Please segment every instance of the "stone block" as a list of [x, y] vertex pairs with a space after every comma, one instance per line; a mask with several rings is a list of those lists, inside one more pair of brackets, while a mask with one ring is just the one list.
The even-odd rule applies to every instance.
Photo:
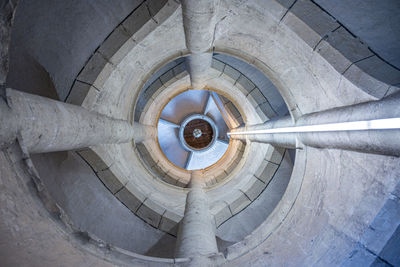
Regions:
[[237, 160], [236, 156], [234, 161], [230, 161], [232, 162], [227, 166], [225, 171], [229, 174], [237, 167], [237, 165], [236, 158]]
[[251, 202], [243, 192], [239, 191], [238, 190], [235, 194], [234, 198], [235, 198], [229, 206], [232, 213], [234, 215], [240, 212], [241, 211], [251, 203]]
[[220, 61], [213, 58], [212, 61], [212, 68], [216, 69], [217, 70], [222, 73], [223, 71], [224, 73], [224, 69], [226, 65], [226, 64]]
[[162, 180], [167, 183], [173, 185], [175, 185], [177, 181], [175, 178], [173, 178], [167, 174], [163, 177], [161, 177]]
[[391, 199], [389, 198], [384, 205], [370, 225], [365, 231], [360, 241], [363, 245], [376, 254], [379, 254], [383, 249], [399, 226], [400, 218], [400, 202], [399, 198], [393, 196]]
[[351, 257], [346, 258], [342, 264], [341, 265], [342, 267], [367, 266], [373, 266], [371, 265], [375, 260], [376, 258], [377, 257], [368, 251], [363, 247], [358, 245], [351, 253]]
[[96, 172], [98, 172], [107, 168], [109, 168], [108, 167], [104, 161], [92, 150], [90, 149], [86, 149], [88, 150], [84, 150], [77, 152], [81, 156], [82, 156], [95, 171]]
[[175, 78], [174, 72], [173, 74], [173, 69], [170, 70], [160, 76], [160, 79], [163, 85], [168, 86], [168, 84], [169, 84], [173, 81], [175, 81], [174, 76]]
[[74, 84], [68, 97], [65, 102], [76, 105], [81, 105], [83, 102], [87, 94], [92, 86], [89, 84], [83, 83], [77, 80], [75, 80]]
[[265, 122], [269, 120], [269, 117], [263, 112], [259, 106], [257, 108], [256, 106], [256, 111], [262, 121]]
[[183, 62], [179, 64], [173, 68], [174, 77], [175, 76], [177, 76], [182, 73], [186, 70], [185, 62]]
[[186, 188], [188, 185], [188, 181], [181, 180], [177, 180], [175, 185], [179, 187]]
[[224, 180], [227, 176], [226, 172], [224, 171], [221, 172], [216, 174], [215, 176], [215, 180], [218, 182], [220, 182]]
[[257, 178], [254, 175], [253, 178], [242, 190], [251, 201], [253, 201], [259, 196], [266, 186], [266, 184], [262, 182]]
[[[387, 90], [390, 85], [395, 85], [400, 84], [400, 71], [392, 67], [376, 56], [373, 56], [360, 61], [354, 64], [344, 75], [346, 77], [351, 81], [356, 81], [356, 84], [369, 93], [379, 98], [383, 97]], [[372, 82], [371, 84], [371, 79], [368, 79], [368, 75], [369, 76], [383, 83], [388, 86], [385, 88], [376, 88]], [[357, 66], [360, 71], [365, 73], [359, 73], [355, 72], [356, 68], [353, 68], [353, 66]]]
[[229, 99], [221, 95], [219, 95], [220, 98], [222, 103], [225, 104], [229, 103], [230, 102], [231, 102]]
[[275, 111], [272, 108], [269, 102], [266, 102], [261, 104], [260, 103], [259, 107], [262, 112], [270, 119], [274, 118], [276, 115]]
[[124, 187], [117, 193], [115, 195], [121, 202], [133, 212], [135, 213], [140, 206], [142, 202], [142, 201], [139, 197], [134, 195], [125, 187]]
[[358, 87], [363, 90], [367, 93], [375, 97], [379, 98], [383, 97], [386, 93], [389, 87], [389, 85], [385, 83], [378, 80], [371, 76], [363, 70], [356, 64], [354, 64], [342, 75]]
[[314, 49], [321, 39], [340, 26], [329, 14], [328, 14], [321, 9], [310, 0], [298, 0], [289, 11], [283, 19], [283, 23], [286, 25], [302, 39], [313, 49]]
[[162, 216], [159, 228], [161, 230], [169, 233], [175, 236], [177, 236], [178, 229], [179, 225], [179, 223], [182, 219], [182, 216], [180, 216], [177, 214], [167, 210]]
[[388, 96], [395, 93], [400, 91], [400, 87], [398, 86], [391, 86], [386, 93], [385, 96]]
[[241, 75], [237, 81], [247, 92], [246, 96], [248, 94], [256, 87], [254, 83], [249, 79], [246, 76], [242, 75]]
[[243, 116], [240, 116], [236, 118], [237, 124], [240, 126], [244, 125], [244, 121], [242, 117]]
[[145, 90], [144, 95], [143, 95], [146, 101], [149, 101], [159, 88], [160, 89], [163, 85], [163, 84], [160, 79], [157, 79]]
[[120, 48], [130, 37], [129, 33], [126, 32], [124, 28], [121, 25], [114, 29], [114, 30], [101, 45], [98, 51], [105, 57], [110, 61], [113, 56]]
[[224, 69], [223, 73], [232, 79], [232, 80], [237, 81], [238, 78], [240, 77], [241, 73], [232, 67], [228, 65], [226, 65]]
[[268, 184], [271, 180], [276, 172], [279, 166], [279, 165], [273, 163], [268, 161], [264, 160], [257, 170], [254, 175], [260, 180], [266, 184]]
[[232, 217], [229, 207], [225, 202], [216, 202], [211, 208], [211, 212], [214, 216], [216, 227], [220, 226], [221, 224], [227, 220]]
[[103, 170], [102, 170], [96, 173], [100, 179], [109, 190], [114, 194], [124, 186], [121, 182], [114, 174], [110, 168]]
[[151, 225], [157, 228], [158, 228], [160, 223], [162, 214], [164, 213], [165, 209], [160, 206], [150, 199], [149, 198], [145, 200], [136, 213], [137, 215]]
[[288, 9], [295, 1], [296, 0], [265, 0], [257, 3], [257, 4], [261, 5], [264, 9], [269, 11], [270, 14], [278, 21], [280, 21]]
[[323, 57], [340, 73], [344, 73], [346, 69], [348, 69], [352, 63], [368, 57], [372, 55], [372, 53], [365, 44], [361, 43], [358, 39], [353, 36], [344, 28], [340, 26], [340, 28], [329, 34], [325, 40], [321, 41], [319, 45], [317, 46], [316, 51]]
[[150, 167], [154, 166], [156, 163], [151, 155], [147, 149], [144, 144], [140, 143], [141, 144], [136, 144], [137, 149], [141, 156], [144, 162]]
[[230, 102], [224, 105], [225, 109], [231, 113], [234, 118], [237, 118], [241, 116], [240, 112], [238, 110], [234, 105], [232, 102]]
[[100, 73], [105, 66], [108, 62], [102, 54], [98, 52], [96, 52], [89, 60], [88, 62], [78, 76], [77, 79], [81, 81], [85, 82], [89, 84], [93, 84]]
[[155, 176], [159, 179], [163, 179], [164, 176], [166, 176], [166, 172], [163, 170], [162, 169], [158, 164], [154, 164], [151, 168], [152, 171]]
[[145, 3], [143, 3], [130, 14], [122, 23], [122, 25], [124, 28], [129, 34], [131, 36], [135, 33], [147, 23], [151, 18], [150, 14]]
[[255, 106], [257, 106], [261, 104], [266, 102], [267, 100], [258, 88], [257, 87], [253, 89], [247, 97], [248, 98], [250, 102], [255, 103]]
[[280, 147], [275, 147], [272, 149], [268, 149], [267, 153], [265, 157], [265, 160], [269, 161], [276, 164], [280, 164], [282, 160], [283, 156], [285, 152], [285, 149]]
[[[180, 2], [178, 1], [172, 0], [168, 0], [165, 5], [161, 6], [161, 8], [157, 10], [157, 9], [150, 6], [153, 18], [159, 24], [160, 24], [170, 17], [180, 5]], [[156, 1], [158, 0], [154, 0]]]
[[166, 5], [168, 1], [166, 0], [147, 0], [146, 3], [147, 4], [150, 15], [153, 17]]

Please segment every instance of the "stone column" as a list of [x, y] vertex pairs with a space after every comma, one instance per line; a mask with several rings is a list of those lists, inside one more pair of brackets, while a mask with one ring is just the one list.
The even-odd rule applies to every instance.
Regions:
[[0, 99], [0, 149], [13, 142], [17, 137], [21, 138], [29, 153], [35, 153], [70, 150], [101, 144], [129, 142], [136, 137], [141, 141], [153, 137], [155, 130], [148, 126], [136, 125], [132, 125], [126, 121], [122, 120], [114, 119], [96, 112], [89, 111], [79, 106], [73, 105], [39, 96], [26, 93], [7, 88], [5, 98]]
[[[255, 142], [267, 143], [271, 144], [275, 146], [287, 148], [292, 149], [296, 148], [296, 133], [285, 133], [267, 134], [255, 133], [257, 134], [252, 134], [253, 131], [266, 130], [293, 127], [294, 125], [292, 118], [289, 116], [285, 117], [268, 121], [262, 124], [254, 125], [245, 127], [241, 127], [234, 129], [230, 132], [230, 137], [233, 139], [238, 139], [244, 141], [249, 140]], [[242, 133], [244, 134], [235, 134], [238, 132]]]
[[[231, 137], [235, 139], [248, 139], [252, 141], [270, 143], [274, 145], [290, 148], [296, 147], [296, 142], [299, 141], [305, 145], [320, 148], [326, 148], [341, 149], [380, 154], [392, 156], [400, 156], [400, 92], [380, 100], [374, 101], [308, 114], [301, 116], [294, 125], [291, 121], [290, 117], [286, 117], [276, 120], [267, 122], [264, 124], [238, 128], [232, 131]], [[265, 130], [265, 133], [256, 133], [261, 130]], [[238, 136], [235, 133], [241, 132]]]
[[204, 179], [200, 171], [193, 171], [190, 183], [190, 190], [187, 196], [184, 217], [180, 225], [176, 253], [176, 257], [192, 258], [196, 258], [196, 262], [201, 261], [199, 258], [203, 258], [206, 262], [206, 255], [214, 254], [218, 253], [218, 251], [215, 234], [215, 223], [209, 209], [208, 199], [203, 188], [205, 186]]
[[205, 85], [205, 81], [207, 78], [207, 72], [211, 66], [212, 58], [212, 51], [211, 51], [215, 28], [218, 0], [181, 0], [182, 6], [183, 17], [186, 45], [191, 54], [188, 58], [186, 63], [187, 65], [193, 89], [203, 89]]

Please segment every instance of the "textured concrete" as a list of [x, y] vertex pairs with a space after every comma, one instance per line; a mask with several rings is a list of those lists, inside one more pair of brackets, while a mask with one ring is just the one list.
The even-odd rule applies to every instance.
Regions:
[[120, 120], [116, 120], [103, 115], [85, 110], [84, 108], [60, 102], [46, 98], [25, 93], [14, 90], [8, 88], [6, 92], [7, 102], [10, 109], [5, 108], [5, 103], [2, 104], [2, 109], [9, 112], [2, 112], [1, 117], [2, 125], [8, 125], [0, 131], [2, 136], [1, 141], [2, 145], [9, 143], [16, 139], [20, 133], [23, 142], [30, 153], [70, 150], [98, 144], [128, 142], [132, 139], [137, 132], [139, 140], [144, 140], [150, 129], [143, 126], [132, 127], [128, 122]]
[[[213, 218], [210, 213], [208, 200], [204, 190], [205, 183], [204, 181], [203, 174], [199, 171], [193, 171], [190, 183], [190, 190], [187, 195], [184, 218], [181, 223], [178, 235], [176, 256], [181, 257], [187, 257], [204, 256], [217, 253], [218, 251], [215, 235], [215, 226]], [[197, 266], [194, 263], [193, 266]]]
[[373, 50], [388, 62], [400, 69], [400, 55], [399, 51], [400, 35], [400, 31], [399, 27], [394, 27], [391, 25], [400, 25], [400, 20], [398, 13], [400, 6], [399, 2], [395, 0], [389, 0], [376, 2], [372, 0], [354, 0], [356, 1], [340, 0], [335, 2], [324, 0], [316, 0], [314, 1], [337, 19], [350, 30], [353, 34], [357, 36]]
[[13, 1], [2, 1], [0, 5], [0, 34], [1, 32], [0, 42], [1, 46], [0, 51], [0, 85], [2, 86], [5, 84], [8, 73], [9, 67], [9, 46], [11, 39], [11, 29], [13, 22], [17, 5], [19, 0], [15, 0]]
[[51, 199], [47, 198], [43, 194], [43, 188], [40, 190], [40, 181], [33, 179], [32, 167], [28, 167], [29, 158], [24, 155], [18, 145], [12, 145], [7, 152], [1, 150], [0, 157], [1, 188], [4, 193], [0, 201], [0, 211], [2, 219], [0, 223], [0, 230], [1, 240], [6, 241], [0, 243], [0, 255], [3, 266], [43, 266], [43, 264], [56, 265], [86, 266], [90, 265], [101, 266], [129, 266], [133, 265], [140, 266], [169, 266], [184, 259], [175, 260], [171, 259], [147, 257], [117, 248], [112, 245], [100, 240], [94, 235], [80, 230], [71, 224], [67, 214], [54, 204]]
[[155, 250], [152, 250], [152, 256], [165, 257], [173, 257], [175, 238], [172, 236], [156, 230], [133, 213], [126, 207], [110, 192], [104, 186], [99, 178], [107, 167], [102, 168], [93, 172], [89, 165], [83, 161], [81, 157], [75, 152], [58, 152], [46, 154], [35, 154], [32, 159], [44, 184], [56, 203], [60, 206], [69, 217], [72, 222], [80, 231], [89, 233], [97, 237], [107, 243], [140, 254], [145, 254], [159, 243], [164, 245]]
[[[138, 97], [150, 77], [167, 63], [187, 55], [181, 7], [177, 1], [171, 0], [158, 12], [154, 11], [166, 1], [149, 1], [134, 12], [128, 7], [117, 8], [119, 2], [110, 4], [92, 3], [24, 2], [28, 7], [21, 13], [16, 32], [14, 56], [11, 61], [12, 80], [16, 88], [55, 98], [75, 81], [77, 93], [71, 92], [71, 103], [75, 101], [87, 109], [113, 118], [132, 121]], [[229, 266], [346, 266], [390, 264], [397, 265], [398, 213], [399, 179], [398, 158], [329, 148], [324, 149], [301, 146], [299, 141], [293, 173], [281, 199], [260, 225], [247, 228], [249, 235], [240, 240], [246, 233], [236, 236], [235, 244], [221, 240]], [[233, 56], [258, 69], [280, 92], [295, 122], [308, 114], [321, 114], [328, 109], [345, 107], [382, 98], [398, 91], [398, 73], [375, 53], [371, 57], [359, 40], [318, 6], [315, 1], [295, 0], [236, 1], [221, 0], [216, 16], [218, 23], [214, 24], [213, 51]], [[81, 236], [86, 245], [77, 244], [74, 237], [56, 227], [31, 190], [25, 190], [28, 179], [20, 180], [20, 171], [34, 173], [28, 154], [23, 154], [25, 165], [16, 168], [14, 160], [1, 160], [1, 184], [6, 186], [1, 211], [5, 213], [1, 233], [8, 242], [3, 246], [7, 265], [89, 265], [126, 264], [113, 256], [118, 249], [91, 235], [77, 231], [76, 236]], [[99, 175], [98, 183], [107, 180], [109, 191], [146, 220], [147, 230], [158, 232], [152, 225], [173, 233], [174, 223], [182, 218], [188, 189], [173, 186], [162, 181], [159, 170], [164, 163], [154, 160], [150, 169], [141, 160], [137, 144], [130, 142], [123, 144], [105, 144], [90, 148], [99, 158], [83, 151], [93, 164], [93, 171]], [[215, 222], [221, 224], [241, 215], [259, 192], [261, 183], [254, 174], [268, 181], [272, 170], [264, 167], [278, 162], [277, 150], [265, 144], [248, 141], [243, 152], [238, 147], [232, 158], [233, 162], [221, 162], [221, 169], [214, 169], [216, 177], [210, 175], [210, 181], [218, 181], [206, 188]], [[237, 92], [231, 99], [237, 110], [232, 109], [232, 117], [242, 115], [242, 123], [261, 124], [273, 115], [264, 99], [268, 99], [256, 81], [242, 71], [215, 63], [208, 84], [220, 93]], [[151, 91], [160, 87], [152, 101], [157, 105], [173, 96], [167, 94], [167, 86], [183, 84], [182, 91], [191, 83], [182, 70], [182, 75], [168, 83], [171, 72], [162, 73], [160, 77], [161, 86], [148, 87]], [[182, 259], [149, 258], [132, 253], [121, 253], [131, 265], [165, 265], [182, 263]], [[180, 185], [187, 177], [174, 168], [168, 171]], [[145, 253], [154, 255], [167, 243], [162, 239]], [[87, 249], [90, 244], [105, 247], [98, 253]], [[157, 153], [154, 145], [145, 144], [149, 153]], [[387, 140], [397, 145], [395, 135], [388, 135]], [[149, 117], [156, 118], [160, 109], [154, 109]], [[224, 170], [232, 171], [232, 176], [223, 175]], [[176, 65], [172, 70], [181, 70], [183, 65]], [[63, 18], [55, 23], [49, 17]], [[198, 257], [190, 263], [200, 265]], [[60, 56], [66, 50], [72, 52], [66, 56]], [[130, 31], [128, 40], [123, 30]], [[341, 119], [333, 115], [325, 118]], [[43, 195], [43, 184], [38, 194]], [[93, 37], [101, 32], [102, 38]], [[368, 110], [362, 115], [375, 113]], [[83, 162], [73, 161], [80, 167]], [[61, 44], [53, 47], [55, 40]], [[270, 163], [263, 163], [268, 156]], [[40, 177], [33, 175], [35, 182]], [[254, 89], [259, 88], [263, 96]], [[43, 198], [47, 207], [50, 203]], [[177, 179], [182, 174], [182, 182]]]
[[219, 0], [208, 0], [204, 1], [190, 0], [182, 0], [182, 10], [183, 22], [185, 33], [186, 46], [191, 54], [188, 58], [186, 62], [190, 76], [192, 88], [195, 89], [203, 89], [205, 85], [205, 81], [208, 76], [207, 72], [211, 66], [212, 54], [210, 50], [214, 40], [214, 33], [216, 20], [216, 16]]
[[[325, 131], [316, 129], [309, 132], [296, 131], [295, 127], [308, 126], [317, 126], [322, 124], [352, 122], [373, 120], [395, 118], [400, 118], [400, 113], [398, 107], [400, 103], [400, 93], [396, 93], [381, 100], [368, 102], [355, 105], [317, 112], [301, 116], [294, 125], [291, 121], [291, 118], [287, 117], [273, 121], [270, 121], [262, 125], [249, 126], [235, 129], [231, 132], [239, 131], [245, 133], [242, 135], [233, 135], [230, 137], [245, 140], [247, 138], [252, 141], [264, 142], [290, 148], [296, 147], [296, 139], [305, 145], [321, 148], [332, 148], [359, 151], [394, 156], [400, 156], [400, 149], [397, 137], [400, 131], [398, 128], [392, 129], [372, 129], [368, 128], [364, 130], [347, 130]], [[292, 131], [288, 133], [260, 134], [253, 134], [245, 135], [246, 131], [286, 128], [289, 127], [294, 127]], [[385, 125], [389, 127], [392, 125]]]

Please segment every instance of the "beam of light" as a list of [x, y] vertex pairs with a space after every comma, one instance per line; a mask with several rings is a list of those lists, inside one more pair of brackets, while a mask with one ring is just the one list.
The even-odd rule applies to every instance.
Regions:
[[231, 132], [227, 135], [239, 135], [262, 134], [290, 133], [320, 132], [346, 131], [354, 131], [375, 130], [396, 129], [400, 129], [400, 118], [389, 118], [387, 119], [378, 119], [374, 120], [358, 121], [337, 123], [321, 124], [315, 125], [297, 126], [280, 128], [266, 129], [247, 131], [235, 132]]

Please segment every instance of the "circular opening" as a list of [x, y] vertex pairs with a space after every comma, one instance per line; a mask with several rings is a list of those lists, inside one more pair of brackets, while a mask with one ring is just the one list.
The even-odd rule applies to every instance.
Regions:
[[188, 146], [189, 146], [195, 149], [202, 149], [207, 147], [211, 142], [213, 138], [213, 129], [211, 125], [206, 121], [202, 119], [194, 119], [186, 124], [183, 134], [184, 139]]
[[206, 151], [214, 144], [216, 140], [218, 135], [218, 131], [217, 127], [215, 123], [212, 119], [205, 115], [199, 114], [194, 114], [189, 116], [181, 123], [179, 133], [179, 138], [181, 143], [186, 150], [191, 151], [195, 151], [199, 152]]

